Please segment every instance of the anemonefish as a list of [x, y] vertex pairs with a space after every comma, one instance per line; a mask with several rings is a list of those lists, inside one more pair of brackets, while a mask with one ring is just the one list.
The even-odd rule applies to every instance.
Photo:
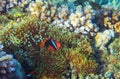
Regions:
[[40, 47], [44, 47], [44, 46], [48, 48], [48, 50], [53, 51], [60, 49], [61, 45], [60, 42], [59, 42], [55, 40], [50, 38], [48, 38], [44, 39], [40, 44]]

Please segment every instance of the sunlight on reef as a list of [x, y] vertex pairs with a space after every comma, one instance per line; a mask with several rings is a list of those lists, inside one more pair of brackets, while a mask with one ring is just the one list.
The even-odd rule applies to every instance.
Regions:
[[119, 8], [120, 2], [117, 0], [110, 0], [106, 1], [100, 0], [0, 0], [0, 79], [119, 79], [120, 77], [120, 19], [120, 6]]

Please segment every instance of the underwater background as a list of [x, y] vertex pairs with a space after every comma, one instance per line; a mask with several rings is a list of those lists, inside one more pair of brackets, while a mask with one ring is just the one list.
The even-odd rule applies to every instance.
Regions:
[[120, 0], [0, 0], [0, 79], [120, 79]]

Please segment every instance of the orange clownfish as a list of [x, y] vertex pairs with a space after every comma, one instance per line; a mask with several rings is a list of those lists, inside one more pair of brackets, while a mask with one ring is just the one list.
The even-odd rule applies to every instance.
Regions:
[[44, 40], [40, 43], [40, 47], [44, 47], [45, 46], [49, 49], [47, 50], [54, 51], [60, 49], [61, 45], [60, 42], [57, 41], [53, 39], [49, 38], [48, 38]]

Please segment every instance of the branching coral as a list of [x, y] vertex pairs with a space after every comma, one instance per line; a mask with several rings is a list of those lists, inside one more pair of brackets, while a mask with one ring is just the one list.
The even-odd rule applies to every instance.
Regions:
[[63, 28], [65, 29], [69, 29], [71, 31], [75, 31], [76, 33], [89, 34], [92, 36], [96, 33], [99, 29], [96, 24], [91, 21], [95, 18], [93, 17], [94, 15], [94, 11], [90, 5], [88, 7], [88, 5], [84, 7], [81, 5], [79, 5], [74, 8], [69, 9], [70, 6], [66, 4], [63, 4], [60, 6], [51, 5], [53, 4], [46, 1], [45, 2], [41, 1], [37, 1], [39, 2], [34, 2], [30, 3], [30, 4], [27, 10], [32, 14], [38, 16], [41, 20], [52, 24], [63, 29]]
[[106, 15], [104, 15], [108, 17], [104, 17], [104, 25], [109, 28], [112, 29], [116, 30], [115, 31], [115, 32], [119, 32], [120, 27], [119, 26], [120, 17], [119, 19], [120, 15], [120, 13], [118, 11], [114, 10], [115, 11], [111, 11], [111, 13], [109, 13]]
[[120, 77], [119, 73], [120, 71], [120, 55], [110, 55], [107, 57], [108, 63], [107, 61], [108, 64], [106, 68], [106, 71], [109, 72], [114, 73], [114, 78], [116, 79]]
[[[96, 15], [94, 16], [96, 16], [96, 20], [98, 23], [97, 24], [101, 26], [99, 27], [103, 29], [107, 28], [111, 29], [118, 33], [120, 32], [119, 29], [120, 29], [119, 25], [120, 17], [120, 12], [117, 10], [111, 8], [105, 7], [103, 7], [103, 9], [98, 11], [97, 13], [96, 11]], [[102, 17], [101, 18], [101, 16], [102, 16]], [[104, 26], [105, 26], [105, 27], [104, 28]]]

